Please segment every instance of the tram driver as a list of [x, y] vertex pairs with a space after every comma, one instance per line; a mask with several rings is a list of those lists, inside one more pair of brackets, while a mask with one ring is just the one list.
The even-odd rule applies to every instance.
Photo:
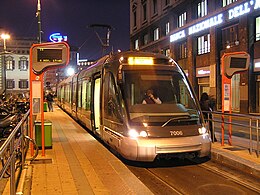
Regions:
[[153, 89], [148, 89], [145, 94], [145, 96], [142, 102], [142, 104], [161, 104], [162, 102], [156, 94]]

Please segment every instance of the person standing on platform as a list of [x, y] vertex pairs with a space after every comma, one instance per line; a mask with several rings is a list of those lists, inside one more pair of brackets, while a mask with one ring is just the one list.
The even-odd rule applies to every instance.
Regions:
[[202, 94], [199, 102], [200, 104], [201, 109], [202, 111], [206, 111], [208, 112], [203, 112], [204, 117], [205, 121], [209, 123], [209, 127], [211, 134], [211, 139], [215, 141], [216, 142], [217, 140], [215, 136], [216, 135], [213, 135], [212, 118], [212, 113], [211, 113], [213, 110], [214, 105], [213, 104], [209, 97], [209, 95], [205, 92], [203, 93]]
[[46, 97], [47, 102], [48, 106], [49, 112], [53, 112], [53, 100], [54, 102], [53, 97], [54, 97], [52, 93], [50, 91]]

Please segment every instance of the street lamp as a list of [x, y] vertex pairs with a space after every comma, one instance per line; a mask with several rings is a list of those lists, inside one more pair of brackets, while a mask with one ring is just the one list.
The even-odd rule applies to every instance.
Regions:
[[71, 75], [75, 74], [75, 72], [74, 68], [70, 67], [68, 67], [66, 71], [68, 77], [69, 76], [73, 76]]
[[6, 75], [5, 58], [5, 54], [7, 53], [6, 44], [6, 40], [9, 39], [10, 39], [10, 35], [5, 33], [2, 33], [1, 35], [1, 39], [3, 39], [3, 48], [4, 52], [0, 54], [2, 55], [0, 65], [1, 65], [0, 69], [1, 69], [0, 77], [1, 75], [0, 84], [0, 93], [3, 94], [5, 92], [6, 88]]
[[6, 40], [10, 39], [10, 35], [5, 33], [3, 33], [2, 35], [1, 33], [1, 37], [3, 40], [3, 48], [4, 46], [3, 50], [4, 48], [4, 53], [6, 53]]

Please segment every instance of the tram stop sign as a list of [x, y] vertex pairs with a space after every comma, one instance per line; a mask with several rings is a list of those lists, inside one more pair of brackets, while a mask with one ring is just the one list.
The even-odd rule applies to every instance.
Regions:
[[228, 54], [224, 56], [224, 73], [227, 78], [232, 78], [232, 77], [234, 74], [248, 70], [250, 59], [250, 58], [249, 54], [245, 52], [237, 53], [233, 52], [235, 53], [226, 53]]
[[65, 42], [60, 42], [56, 43], [50, 42], [52, 43], [33, 44], [30, 50], [30, 56], [32, 67], [33, 72], [37, 75], [41, 74], [48, 69], [53, 68], [60, 68], [67, 65], [69, 62], [69, 47], [67, 43]]

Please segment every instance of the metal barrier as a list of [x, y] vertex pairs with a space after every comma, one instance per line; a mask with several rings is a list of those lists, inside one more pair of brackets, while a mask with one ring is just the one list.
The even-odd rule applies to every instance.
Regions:
[[[225, 124], [229, 125], [228, 126], [228, 141], [231, 146], [232, 144], [232, 136], [235, 131], [236, 133], [238, 127], [244, 128], [248, 131], [244, 133], [248, 133], [249, 138], [245, 137], [241, 137], [249, 140], [249, 153], [252, 154], [254, 149], [255, 151], [258, 159], [259, 157], [260, 144], [259, 141], [259, 124], [260, 116], [248, 115], [247, 114], [225, 113], [213, 111], [212, 112], [208, 111], [203, 111], [203, 113], [206, 113], [208, 117], [207, 119], [208, 121], [212, 121], [212, 129], [213, 135], [215, 134], [216, 130], [217, 129], [216, 124], [220, 124], [221, 136], [221, 142], [223, 146], [224, 144], [225, 128]], [[256, 142], [256, 147], [254, 148], [253, 143], [254, 142]], [[235, 126], [236, 130], [232, 132], [232, 128], [233, 130]], [[211, 119], [210, 114], [212, 114], [212, 118]], [[214, 140], [211, 141], [214, 142]]]
[[16, 157], [18, 149], [21, 153], [21, 160], [20, 165], [21, 163], [21, 169], [20, 167], [19, 172], [21, 172], [25, 165], [26, 149], [24, 139], [25, 141], [24, 136], [28, 134], [29, 124], [29, 116], [30, 110], [28, 110], [28, 112], [24, 115], [22, 119], [17, 125], [9, 136], [0, 147], [0, 154], [1, 160], [4, 156], [5, 157], [5, 161], [4, 161], [2, 169], [0, 172], [0, 179], [2, 179], [7, 170], [9, 170], [10, 167], [10, 194], [12, 195], [16, 194], [16, 188], [18, 181], [18, 177], [17, 179], [15, 175], [16, 169], [15, 165], [16, 163]]

